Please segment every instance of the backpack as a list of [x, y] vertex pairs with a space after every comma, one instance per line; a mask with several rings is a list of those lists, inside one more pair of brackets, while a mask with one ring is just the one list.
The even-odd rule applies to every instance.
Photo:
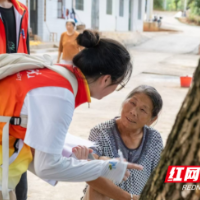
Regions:
[[[47, 68], [51, 70], [56, 72], [68, 80], [70, 83], [74, 92], [74, 96], [76, 97], [78, 86], [77, 80], [74, 74], [67, 69], [63, 67], [57, 65], [53, 65], [52, 59], [49, 55], [45, 55], [42, 57], [29, 55], [27, 54], [19, 54], [15, 53], [17, 54], [1, 54], [0, 57], [0, 80], [21, 71], [27, 70]], [[3, 161], [2, 170], [2, 192], [3, 200], [9, 200], [8, 182], [9, 164], [9, 125], [10, 123], [14, 125], [20, 125], [24, 127], [26, 127], [27, 121], [27, 116], [11, 117], [13, 116], [0, 116], [0, 122], [2, 122], [6, 123], [6, 124], [3, 129], [2, 138], [2, 153]]]

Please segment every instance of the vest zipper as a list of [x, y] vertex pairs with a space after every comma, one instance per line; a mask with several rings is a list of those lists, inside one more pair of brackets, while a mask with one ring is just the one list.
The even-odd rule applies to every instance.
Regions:
[[0, 18], [2, 21], [3, 23], [3, 20], [0, 12]]
[[16, 54], [18, 51], [18, 50], [20, 39], [20, 35], [22, 22], [24, 16], [26, 12], [26, 10], [24, 10], [20, 23], [20, 27], [19, 32], [18, 42], [16, 50]]

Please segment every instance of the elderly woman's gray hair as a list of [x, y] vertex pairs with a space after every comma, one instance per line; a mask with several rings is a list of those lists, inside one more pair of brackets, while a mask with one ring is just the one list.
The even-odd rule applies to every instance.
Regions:
[[142, 93], [148, 96], [151, 100], [153, 105], [152, 116], [153, 118], [158, 116], [158, 115], [161, 110], [163, 105], [163, 101], [162, 98], [158, 92], [154, 87], [146, 85], [140, 85], [130, 92], [126, 99], [126, 100], [132, 98], [135, 94]]

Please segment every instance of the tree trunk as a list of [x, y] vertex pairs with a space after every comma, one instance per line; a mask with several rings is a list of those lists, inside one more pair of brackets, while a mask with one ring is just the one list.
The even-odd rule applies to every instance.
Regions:
[[200, 166], [200, 60], [199, 64], [194, 75], [193, 83], [188, 93], [178, 114], [175, 123], [169, 136], [167, 141], [166, 146], [162, 153], [160, 161], [157, 167], [153, 172], [148, 181], [141, 195], [140, 200], [196, 200], [200, 199], [200, 190], [186, 190], [182, 191], [182, 186], [187, 183], [164, 183], [167, 172], [168, 166], [173, 165], [196, 165]]

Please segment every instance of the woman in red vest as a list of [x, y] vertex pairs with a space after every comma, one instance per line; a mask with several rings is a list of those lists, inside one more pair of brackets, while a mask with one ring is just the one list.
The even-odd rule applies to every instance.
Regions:
[[[78, 36], [77, 43], [85, 48], [74, 57], [73, 62], [74, 66], [70, 66], [64, 65], [75, 77], [78, 83], [78, 90], [75, 97], [73, 87], [68, 80], [55, 72], [48, 69], [40, 69], [23, 71], [8, 77], [0, 81], [0, 116], [28, 116], [28, 121], [27, 128], [12, 123], [9, 128], [10, 152], [9, 178], [8, 185], [9, 189], [13, 190], [18, 182], [22, 173], [27, 170], [28, 166], [31, 171], [41, 178], [59, 181], [78, 182], [85, 181], [94, 188], [107, 196], [116, 200], [125, 199], [129, 200], [133, 199], [131, 195], [118, 188], [113, 184], [103, 179], [106, 178], [115, 182], [120, 182], [123, 178], [128, 176], [127, 169], [143, 169], [138, 165], [112, 160], [105, 161], [99, 160], [89, 161], [82, 161], [71, 158], [66, 158], [62, 156], [62, 152], [66, 135], [73, 116], [74, 109], [85, 102], [91, 103], [91, 97], [101, 99], [116, 90], [117, 86], [125, 86], [131, 76], [132, 68], [130, 55], [123, 45], [116, 41], [109, 39], [100, 39], [99, 34], [87, 30]], [[6, 123], [0, 123], [0, 139], [1, 137], [3, 128]], [[102, 192], [102, 185], [105, 186]], [[2, 154], [0, 147], [0, 157]]]

